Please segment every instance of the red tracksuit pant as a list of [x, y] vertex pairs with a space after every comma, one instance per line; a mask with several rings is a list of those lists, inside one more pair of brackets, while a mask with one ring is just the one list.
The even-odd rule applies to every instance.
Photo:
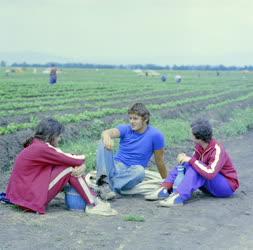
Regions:
[[94, 204], [96, 194], [92, 191], [90, 189], [83, 178], [81, 177], [75, 177], [71, 175], [72, 169], [70, 166], [69, 168], [58, 166], [60, 167], [54, 167], [51, 174], [50, 185], [49, 184], [47, 203], [48, 204], [58, 193], [62, 191], [63, 187], [68, 183], [70, 183], [88, 204]]

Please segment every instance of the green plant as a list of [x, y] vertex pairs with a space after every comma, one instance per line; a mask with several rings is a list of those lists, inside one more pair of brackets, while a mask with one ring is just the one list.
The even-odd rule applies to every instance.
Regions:
[[236, 110], [232, 112], [232, 115], [229, 122], [226, 123], [215, 131], [215, 134], [220, 137], [226, 137], [235, 136], [246, 133], [249, 128], [253, 126], [253, 109], [251, 108], [247, 108], [249, 109], [241, 110]]
[[145, 218], [141, 215], [136, 215], [128, 214], [130, 215], [125, 215], [123, 218], [124, 221], [128, 221], [139, 222], [144, 222], [145, 220]]
[[159, 117], [157, 117], [152, 124], [163, 132], [166, 138], [167, 143], [169, 147], [177, 145], [186, 140], [190, 138], [190, 125], [187, 120], [175, 119], [169, 119], [165, 120]]

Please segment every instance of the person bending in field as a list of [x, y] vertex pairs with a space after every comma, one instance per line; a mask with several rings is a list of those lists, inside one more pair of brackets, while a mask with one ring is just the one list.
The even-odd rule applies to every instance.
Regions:
[[55, 65], [52, 65], [52, 67], [50, 71], [50, 73], [49, 80], [50, 84], [54, 84], [57, 83], [57, 69]]
[[[236, 170], [229, 155], [221, 144], [212, 137], [212, 127], [208, 120], [204, 119], [198, 119], [191, 124], [192, 134], [193, 140], [195, 144], [195, 151], [192, 157], [189, 156], [184, 153], [178, 154], [177, 161], [185, 167], [185, 175], [181, 183], [176, 190], [176, 191], [160, 202], [160, 206], [168, 207], [178, 205], [182, 205], [191, 198], [193, 192], [198, 189], [215, 197], [229, 197], [239, 188], [239, 182]], [[177, 168], [173, 168], [166, 179], [162, 184], [162, 187], [156, 192], [158, 200], [159, 194], [164, 189], [172, 192], [173, 183], [177, 175]]]
[[104, 210], [103, 202], [99, 202], [99, 200], [94, 192], [90, 190], [85, 181], [82, 177], [85, 170], [85, 156], [65, 153], [57, 147], [64, 129], [62, 125], [56, 120], [49, 118], [41, 121], [37, 127], [34, 136], [28, 139], [24, 144], [24, 148], [17, 157], [14, 166], [7, 188], [6, 195], [7, 199], [9, 199], [11, 203], [15, 204], [28, 211], [38, 212], [40, 214], [44, 214], [48, 204], [63, 188], [68, 182], [73, 186], [86, 202], [89, 206], [87, 212], [93, 214], [97, 214], [106, 215]]
[[[115, 197], [115, 192], [120, 193], [123, 191], [131, 189], [144, 180], [145, 174], [144, 170], [147, 166], [150, 159], [153, 154], [160, 174], [163, 179], [166, 177], [167, 173], [166, 167], [164, 161], [164, 153], [165, 141], [164, 136], [160, 131], [149, 124], [150, 117], [150, 113], [142, 103], [135, 103], [128, 111], [130, 124], [119, 125], [115, 128], [104, 130], [101, 135], [102, 141], [99, 146], [97, 154], [97, 183], [99, 187], [99, 193], [102, 199], [111, 199]], [[113, 155], [113, 138], [120, 138], [119, 148], [117, 154]]]

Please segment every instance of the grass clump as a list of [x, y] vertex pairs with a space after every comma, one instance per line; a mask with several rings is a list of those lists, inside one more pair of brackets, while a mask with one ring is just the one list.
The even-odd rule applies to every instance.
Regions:
[[130, 215], [125, 215], [123, 218], [124, 221], [128, 221], [139, 222], [144, 222], [145, 220], [146, 219], [142, 216], [140, 215], [136, 215], [128, 214]]
[[253, 127], [253, 109], [249, 108], [248, 109], [242, 110], [237, 110], [233, 112], [230, 121], [220, 128], [217, 129], [216, 135], [217, 135], [220, 137], [231, 137], [239, 135], [244, 134], [251, 128]]

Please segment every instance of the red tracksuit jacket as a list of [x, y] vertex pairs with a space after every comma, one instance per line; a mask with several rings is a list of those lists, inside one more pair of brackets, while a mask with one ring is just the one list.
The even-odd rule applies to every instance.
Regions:
[[45, 213], [45, 205], [47, 201], [47, 195], [50, 181], [51, 171], [56, 166], [65, 166], [66, 168], [72, 166], [81, 166], [84, 162], [84, 156], [82, 157], [64, 153], [59, 149], [52, 146], [50, 144], [38, 139], [34, 139], [31, 145], [21, 151], [21, 153], [17, 156], [11, 176], [7, 188], [7, 197], [12, 203], [29, 208], [40, 213]]
[[228, 181], [234, 192], [239, 186], [239, 182], [237, 173], [235, 168], [228, 154], [225, 150], [223, 145], [221, 145], [214, 139], [212, 139], [205, 151], [200, 145], [196, 145], [195, 152], [193, 156], [189, 162], [198, 173], [207, 179], [210, 180], [215, 177], [220, 172]]

